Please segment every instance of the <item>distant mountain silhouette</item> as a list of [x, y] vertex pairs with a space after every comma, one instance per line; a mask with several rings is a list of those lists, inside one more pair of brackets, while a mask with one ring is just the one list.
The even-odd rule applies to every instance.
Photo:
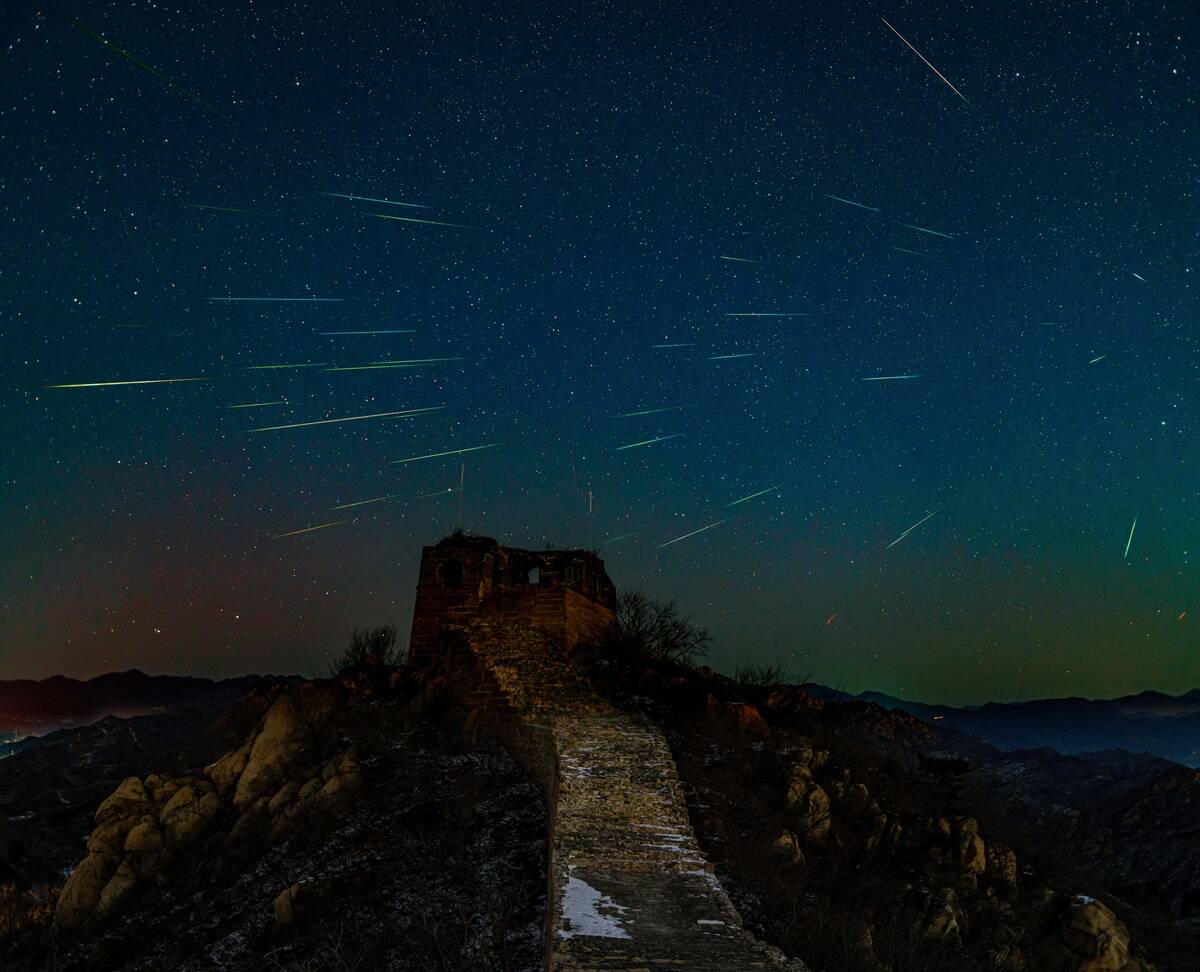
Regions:
[[[226, 705], [248, 692], [262, 681], [276, 677], [254, 674], [221, 680], [214, 680], [190, 676], [151, 676], [137, 669], [108, 673], [83, 682], [59, 675], [42, 680], [0, 681], [0, 734], [44, 733], [60, 727], [85, 725], [109, 716], [127, 717], [205, 704]], [[0, 744], [0, 756], [11, 747]]]
[[1192, 767], [1200, 767], [1200, 688], [1176, 697], [1151, 690], [1110, 700], [1092, 700], [1076, 697], [1013, 703], [989, 703], [975, 707], [958, 707], [920, 703], [876, 692], [864, 692], [856, 696], [815, 684], [806, 688], [815, 696], [831, 700], [853, 698], [877, 704], [885, 708], [902, 710], [921, 720], [977, 737], [1005, 751], [1049, 747], [1063, 754], [1079, 754], [1120, 749], [1135, 753], [1146, 753]]

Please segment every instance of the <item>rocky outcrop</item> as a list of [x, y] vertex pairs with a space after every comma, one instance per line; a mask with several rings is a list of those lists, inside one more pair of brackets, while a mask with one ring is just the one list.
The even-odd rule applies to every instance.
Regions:
[[280, 694], [241, 746], [205, 768], [201, 775], [167, 778], [155, 775], [128, 778], [97, 808], [85, 858], [74, 870], [61, 891], [54, 914], [57, 925], [66, 931], [108, 916], [143, 886], [168, 881], [171, 868], [182, 858], [199, 853], [214, 858], [235, 850], [244, 852], [287, 837], [307, 825], [334, 817], [351, 803], [362, 788], [361, 772], [353, 748], [325, 756], [334, 741], [338, 714], [345, 706], [346, 694], [335, 682], [312, 682]]
[[1126, 968], [1130, 957], [1129, 934], [1126, 928], [1106, 906], [1094, 898], [1080, 896], [1071, 901], [1062, 919], [1060, 932], [1062, 943], [1072, 954], [1081, 960], [1076, 972], [1117, 972]]
[[[984, 834], [975, 816], [904, 817], [883, 805], [868, 785], [807, 737], [792, 737], [784, 751], [790, 763], [776, 823], [766, 831], [766, 858], [800, 880], [805, 868], [838, 866], [835, 862], [855, 861], [854, 868], [896, 868], [911, 875], [905, 894], [910, 896], [914, 925], [910, 938], [958, 967], [1000, 972], [1147, 972], [1148, 967], [1131, 952], [1129, 932], [1108, 907], [1092, 897], [1063, 898], [1048, 890], [1027, 892], [1022, 898], [1017, 855], [1006, 843]], [[857, 916], [840, 932], [846, 942], [844, 956], [856, 969], [885, 970], [890, 966], [878, 959], [871, 920]]]
[[757, 706], [747, 702], [723, 702], [710, 692], [707, 699], [707, 714], [709, 719], [739, 734], [760, 738], [764, 738], [769, 735], [769, 727]]

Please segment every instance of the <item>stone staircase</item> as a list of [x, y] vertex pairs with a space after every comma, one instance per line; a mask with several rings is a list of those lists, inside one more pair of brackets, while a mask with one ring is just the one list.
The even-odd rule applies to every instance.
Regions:
[[549, 972], [645, 972], [674, 969], [698, 972], [764, 969], [807, 972], [805, 966], [750, 937], [698, 846], [689, 821], [685, 799], [666, 740], [657, 728], [608, 704], [563, 656], [562, 648], [531, 626], [477, 620], [466, 628], [448, 656], [470, 732], [499, 739], [542, 787], [551, 818], [546, 954]]

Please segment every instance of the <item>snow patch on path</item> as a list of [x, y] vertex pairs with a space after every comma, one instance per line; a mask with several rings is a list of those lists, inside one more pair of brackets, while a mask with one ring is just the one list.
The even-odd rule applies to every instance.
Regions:
[[571, 938], [579, 936], [626, 939], [631, 937], [621, 924], [621, 917], [628, 910], [577, 877], [569, 876], [562, 900], [562, 914], [567, 927], [559, 931], [560, 938]]

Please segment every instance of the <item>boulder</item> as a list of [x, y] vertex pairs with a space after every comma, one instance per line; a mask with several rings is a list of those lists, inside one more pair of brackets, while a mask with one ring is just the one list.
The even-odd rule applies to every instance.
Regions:
[[1080, 962], [1074, 972], [1117, 972], [1124, 969], [1130, 958], [1130, 936], [1126, 927], [1101, 901], [1081, 894], [1072, 899], [1060, 924], [1060, 941]]
[[200, 780], [180, 786], [161, 809], [159, 819], [170, 838], [176, 845], [189, 843], [195, 839], [221, 808], [220, 800], [210, 786]]
[[992, 880], [1015, 888], [1018, 877], [1018, 868], [1016, 855], [1014, 851], [1003, 844], [995, 841], [989, 841], [986, 850], [986, 859], [987, 863], [985, 875]]
[[328, 762], [320, 775], [324, 782], [320, 792], [320, 797], [325, 809], [332, 812], [337, 812], [348, 807], [361, 792], [363, 785], [361, 770], [353, 750], [348, 750]]
[[286, 927], [303, 920], [312, 914], [325, 896], [325, 889], [319, 885], [298, 883], [290, 886], [275, 898], [273, 906], [275, 920], [278, 925]]
[[855, 968], [865, 972], [891, 972], [891, 966], [881, 963], [876, 956], [871, 926], [866, 921], [856, 920], [850, 923], [846, 931], [847, 943], [847, 950], [855, 963]]
[[858, 816], [867, 810], [871, 802], [870, 794], [867, 787], [861, 783], [855, 783], [846, 787], [842, 795], [841, 804], [844, 810], [851, 815]]
[[244, 809], [268, 792], [276, 789], [286, 773], [287, 768], [298, 759], [307, 741], [304, 721], [299, 707], [290, 693], [279, 697], [265, 716], [262, 727], [254, 739], [244, 768], [238, 778], [232, 801], [236, 809]]
[[800, 836], [804, 839], [814, 841], [821, 841], [828, 837], [832, 827], [831, 804], [829, 796], [822, 787], [810, 781], [795, 781], [788, 791], [788, 805]]
[[131, 857], [127, 856], [118, 867], [103, 889], [95, 909], [96, 918], [104, 918], [130, 897], [139, 882], [139, 875]]
[[796, 835], [788, 830], [782, 830], [772, 843], [771, 848], [771, 853], [774, 858], [790, 865], [804, 865], [804, 855]]
[[290, 780], [282, 785], [278, 791], [271, 798], [267, 806], [268, 811], [274, 818], [286, 813], [297, 801], [302, 784], [295, 780]]
[[868, 829], [864, 844], [865, 848], [869, 851], [873, 851], [881, 844], [888, 829], [889, 818], [876, 807], [874, 812], [868, 817]]
[[155, 820], [151, 817], [146, 817], [129, 831], [124, 844], [125, 861], [129, 863], [136, 875], [148, 878], [155, 876], [162, 868], [167, 860], [168, 854], [163, 833]]
[[956, 940], [961, 936], [962, 930], [963, 915], [959, 907], [957, 895], [953, 888], [945, 887], [931, 895], [926, 910], [926, 914], [922, 931], [922, 937], [927, 940], [936, 941]]
[[82, 925], [95, 910], [104, 888], [120, 863], [120, 859], [114, 855], [95, 852], [88, 855], [75, 869], [67, 880], [59, 896], [55, 910], [55, 924], [63, 930], [73, 930]]
[[300, 788], [297, 794], [298, 800], [302, 801], [308, 799], [320, 791], [323, 785], [323, 781], [318, 774], [306, 781]]
[[255, 735], [251, 735], [240, 747], [228, 753], [215, 762], [204, 769], [205, 775], [217, 786], [223, 791], [233, 786], [241, 775], [249, 761], [251, 751], [253, 747]]
[[984, 841], [976, 832], [964, 832], [958, 836], [957, 857], [960, 868], [964, 875], [977, 875], [982, 873], [986, 866], [986, 849]]
[[140, 809], [149, 808], [148, 803], [145, 808], [140, 808], [129, 813], [125, 816], [114, 818], [110, 815], [108, 820], [95, 826], [86, 843], [89, 853], [120, 855], [123, 851], [125, 840], [129, 832], [142, 815]]
[[152, 805], [150, 796], [139, 777], [129, 777], [124, 780], [112, 794], [103, 801], [97, 809], [94, 818], [95, 823], [101, 827], [139, 817], [150, 810]]

